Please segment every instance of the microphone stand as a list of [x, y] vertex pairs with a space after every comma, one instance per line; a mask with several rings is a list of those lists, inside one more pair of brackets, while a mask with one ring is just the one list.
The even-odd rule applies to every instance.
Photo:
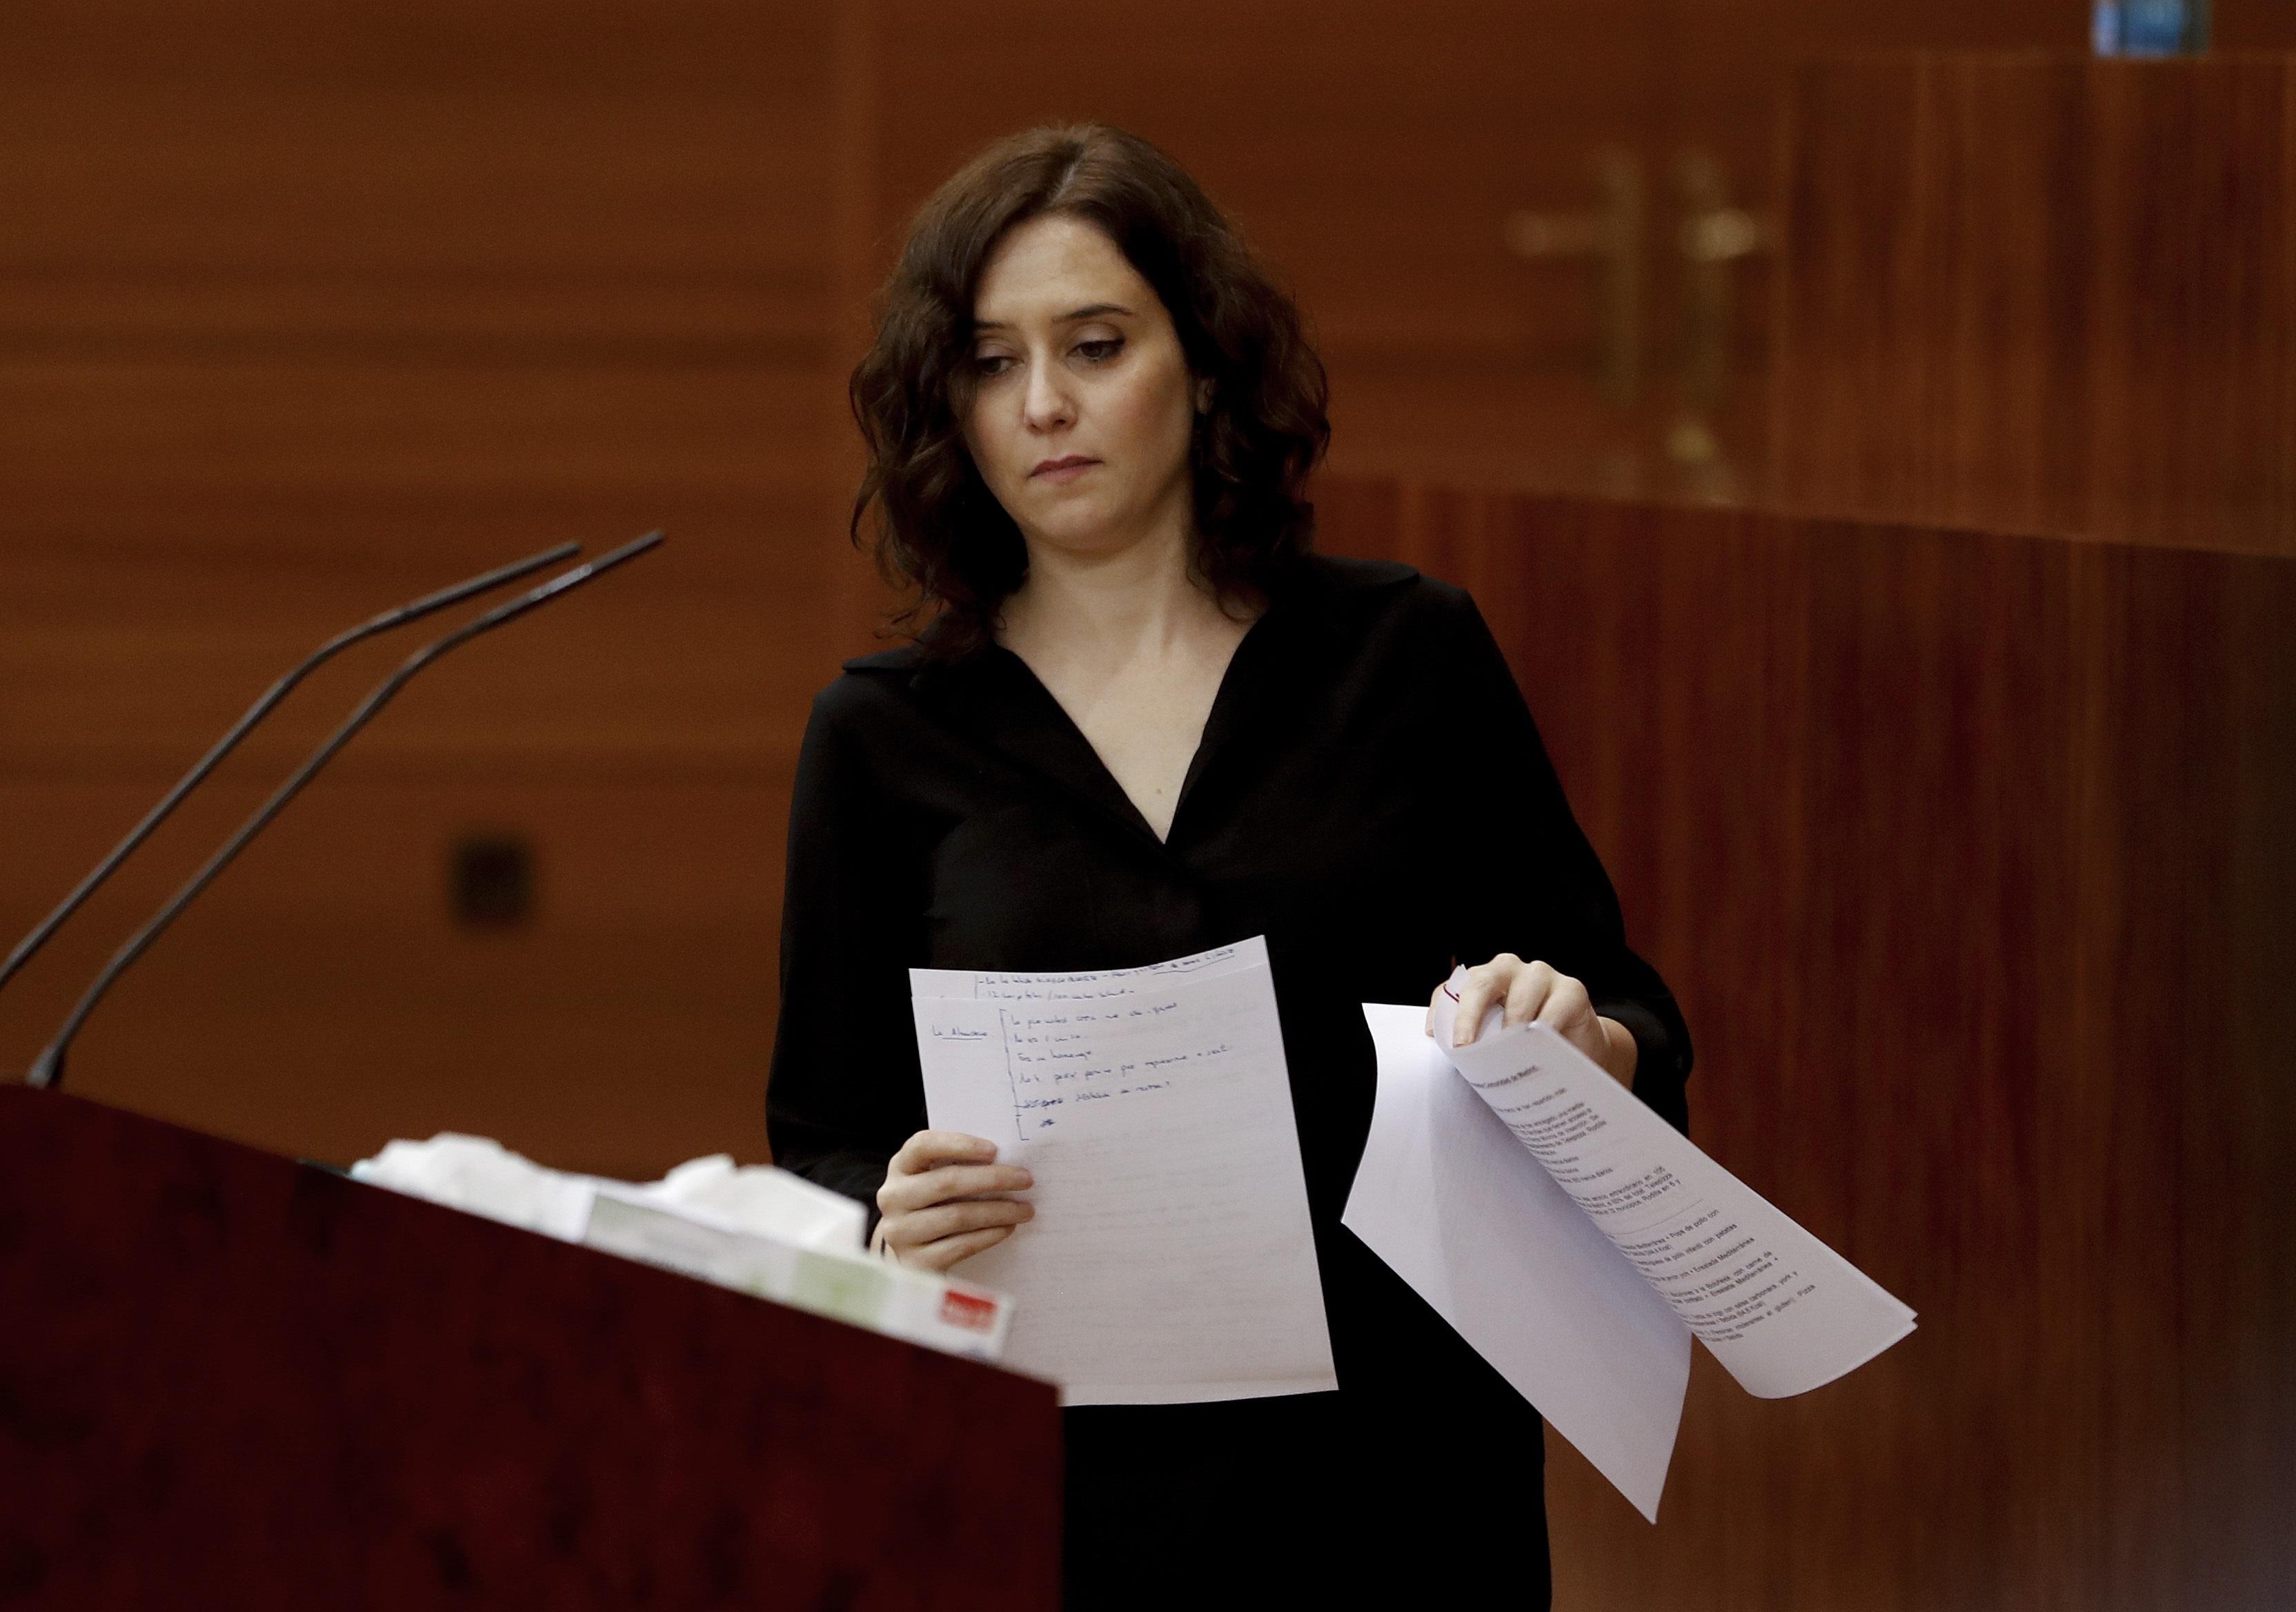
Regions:
[[559, 575], [444, 635], [417, 652], [384, 680], [154, 916], [119, 948], [33, 1065], [27, 1080], [35, 1088], [56, 1089], [62, 1085], [69, 1044], [115, 981], [344, 745], [423, 668], [480, 635], [536, 609], [594, 577], [660, 545], [662, 535], [659, 530]]
[[0, 966], [0, 989], [36, 955], [54, 933], [243, 739], [310, 673], [341, 652], [363, 641], [523, 577], [579, 552], [579, 544], [567, 542], [381, 613], [332, 638], [272, 686], [69, 895], [19, 943]]

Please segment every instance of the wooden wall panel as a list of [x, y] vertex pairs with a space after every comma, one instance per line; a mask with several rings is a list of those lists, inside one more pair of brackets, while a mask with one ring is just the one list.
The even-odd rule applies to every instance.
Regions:
[[[718, 1147], [758, 1157], [788, 773], [807, 700], [879, 604], [840, 548], [851, 459], [841, 382], [906, 212], [982, 140], [1052, 115], [1129, 122], [1190, 161], [1297, 283], [1332, 363], [1339, 471], [1632, 488], [1666, 391], [1622, 427], [1595, 406], [1583, 279], [1505, 256], [1506, 211], [1582, 205], [1591, 148], [1715, 149], [1754, 205], [1786, 61], [1815, 51], [2075, 45], [2079, 6], [1625, 5], [1042, 7], [526, 0], [483, 7], [24, 0], [0, 24], [0, 933], [19, 933], [287, 660], [376, 607], [569, 535], [599, 547], [661, 522], [672, 546], [608, 584], [465, 653], [407, 695], [126, 984], [79, 1051], [78, 1089], [286, 1151], [342, 1158], [449, 1125], [492, 1133], [550, 1162], [636, 1176]], [[2289, 588], [2284, 563], [1755, 517], [1420, 493], [1334, 481], [1323, 494], [1336, 546], [1405, 555], [1475, 587], [1515, 654], [1576, 802], [1699, 1032], [1701, 1139], [1924, 1311], [1917, 1338], [1842, 1386], [1785, 1405], [1751, 1403], [1701, 1366], [1667, 1518], [1653, 1536], [1565, 1452], [1556, 1454], [1555, 1526], [1566, 1606], [2285, 1605], [2292, 1227], [2264, 1187], [2292, 1166], [2282, 1002], [2291, 958]], [[2290, 102], [2271, 65], [2031, 66], [2046, 93], [1942, 88], [1937, 64], [1893, 78], [1798, 80], [1818, 173], [1881, 188], [1923, 89], [1941, 152], [1982, 169], [1925, 224], [1996, 275], [1934, 295], [2005, 379], [1964, 402], [1953, 440], [2030, 499], [2117, 455], [2090, 482], [2185, 542], [2218, 514], [2149, 448], [2203, 455], [2229, 486], [2284, 486], [2261, 424], [2285, 420], [2282, 279], [2241, 279], [2215, 220], [2281, 204], [2291, 168], [2228, 166]], [[397, 654], [390, 646], [319, 679], [0, 1004], [0, 1066], [20, 1067], [110, 946]], [[1831, 407], [1886, 397], [1908, 429], [1937, 420], [1947, 372], [1888, 361], [1917, 280], [1889, 232], [1843, 226], [1838, 259], [1793, 293], [1839, 314]], [[457, 834], [506, 827], [534, 840], [541, 892], [529, 929], [487, 934], [447, 923], [442, 857]], [[2084, 163], [2140, 146], [2194, 180], [2158, 208], [2105, 187], [2038, 247], [1999, 228], [1988, 196], [2077, 195]], [[2018, 422], [2063, 387], [2070, 354], [2185, 414], [2029, 448]], [[2163, 375], [2140, 294], [2185, 242], [2201, 272], [2165, 309], [2202, 364]], [[2042, 295], [2117, 229], [2131, 274], [2066, 314]], [[2114, 87], [2111, 141], [2069, 140], [2070, 99]], [[1791, 443], [1858, 475], [1891, 445]], [[2220, 69], [2247, 87], [2211, 110], [2176, 86]], [[2087, 341], [2109, 296], [2128, 308], [2121, 338]]]
[[2073, 57], [1933, 57], [1822, 64], [1796, 76], [1787, 120], [1781, 280], [1775, 313], [1768, 500], [1789, 507], [2020, 530], [2056, 530], [2252, 552], [2296, 553], [2296, 55], [2161, 62], [2100, 62]]
[[[763, 1157], [761, 1099], [770, 1046], [787, 769], [715, 780], [553, 776], [504, 781], [485, 756], [411, 774], [392, 760], [347, 758], [245, 855], [123, 981], [74, 1049], [72, 1091], [291, 1154], [348, 1162], [393, 1138], [454, 1129], [488, 1136], [562, 1167], [644, 1174], [710, 1151]], [[269, 771], [234, 767], [96, 901], [11, 994], [6, 1055], [22, 1068], [113, 947], [269, 788]], [[91, 864], [154, 794], [141, 779], [0, 784], [0, 819], [15, 836]], [[448, 917], [448, 849], [463, 835], [505, 832], [530, 837], [536, 856], [534, 917], [509, 932], [461, 927]], [[0, 861], [0, 909], [26, 920], [61, 893], [46, 862], [29, 866]]]
[[[1592, 404], [1587, 287], [1580, 271], [1511, 259], [1499, 225], [1515, 207], [1582, 205], [1592, 150], [1751, 139], [1792, 52], [1869, 43], [2045, 43], [2064, 21], [2051, 0], [1880, 20], [1781, 4], [1723, 21], [1680, 4], [1401, 6], [955, 7], [857, 0], [823, 9], [721, 0], [522, 0], [476, 8], [432, 0], [388, 9], [234, 0], [190, 10], [142, 0], [25, 0], [0, 20], [0, 763], [10, 789], [0, 924], [17, 932], [71, 880], [97, 824], [66, 848], [39, 793], [101, 789], [116, 829], [295, 654], [380, 605], [565, 536], [601, 546], [661, 523], [673, 542], [643, 566], [446, 666], [366, 736], [350, 763], [408, 789], [487, 773], [526, 789], [519, 821], [546, 855], [635, 890], [653, 869], [558, 854], [589, 788], [682, 822], [697, 789], [728, 789], [770, 845], [806, 698], [867, 635], [882, 600], [840, 541], [854, 460], [841, 387], [907, 210], [981, 141], [1046, 116], [1104, 116], [1141, 127], [1189, 160], [1295, 278], [1332, 358], [1341, 467], [1620, 486], [1620, 426]], [[55, 991], [127, 919], [92, 917], [0, 1007], [0, 1059], [29, 1056]], [[107, 1024], [78, 1078], [121, 1080], [185, 1119], [202, 1112], [163, 1086], [178, 1052], [156, 1018], [143, 1040]], [[316, 689], [232, 773], [245, 785], [282, 770], [324, 718]], [[347, 1133], [325, 1107], [274, 1114], [255, 1140], [313, 1152]], [[567, 995], [598, 1046], [643, 1049], [661, 1022]], [[187, 927], [146, 965], [195, 999], [201, 943]], [[402, 864], [411, 915], [435, 900], [435, 845]], [[601, 1166], [638, 1134], [619, 1124], [566, 1145]], [[517, 1090], [543, 1066], [503, 1046], [482, 1075]], [[151, 878], [191, 859], [190, 835], [157, 849]], [[185, 1021], [173, 1038], [228, 1041], [244, 1031]], [[770, 989], [733, 1040], [749, 1047], [770, 1021]], [[747, 935], [770, 925], [771, 883], [756, 886]], [[459, 818], [442, 799], [426, 809], [432, 842]], [[233, 916], [239, 870], [215, 894], [219, 930]]]
[[[1719, 6], [1674, 0], [1480, 0], [1434, 9], [1380, 0], [1232, 5], [1183, 0], [1150, 9], [1098, 0], [962, 8], [913, 0], [874, 0], [876, 266], [888, 267], [908, 212], [989, 138], [1043, 121], [1095, 117], [1133, 127], [1173, 151], [1239, 218], [1293, 284], [1314, 318], [1334, 382], [1332, 466], [1353, 476], [1399, 474], [1475, 485], [1660, 492], [1706, 485], [1669, 470], [1658, 442], [1680, 409], [1677, 160], [1694, 149], [1719, 160], [1734, 201], [1759, 210], [1772, 204], [1775, 117], [1791, 62], [1817, 53], [1857, 50], [2072, 48], [2085, 39], [2085, 13], [2066, 0], [1960, 1], [1923, 7], [1816, 5], [1788, 0]], [[1578, 262], [1525, 262], [1505, 246], [1505, 221], [1519, 210], [1575, 213], [1594, 204], [1593, 160], [1606, 148], [1631, 154], [1648, 184], [1644, 382], [1631, 408], [1605, 405], [1592, 382], [1599, 349], [1589, 276]], [[1734, 268], [1736, 391], [1717, 424], [1742, 459], [1759, 452], [1766, 268], [1759, 255]]]
[[[449, 1125], [494, 1133], [553, 1161], [639, 1176], [718, 1147], [760, 1157], [783, 822], [797, 733], [839, 650], [826, 613], [841, 542], [823, 449], [840, 426], [829, 401], [831, 19], [798, 6], [422, 4], [381, 12], [242, 0], [197, 12], [114, 1], [12, 7], [0, 33], [0, 925], [12, 941], [271, 679], [326, 636], [390, 604], [568, 537], [598, 550], [660, 524], [672, 536], [661, 553], [430, 672], [149, 958], [88, 1032], [74, 1087], [283, 1150], [343, 1159]], [[21, 1068], [108, 949], [384, 670], [427, 635], [417, 630], [317, 679], [11, 991], [0, 1013], [0, 1062]], [[448, 844], [472, 828], [511, 829], [535, 844], [542, 891], [532, 926], [509, 934], [455, 930], [444, 890]]]
[[2296, 11], [2276, 0], [2216, 0], [2212, 6], [2212, 43], [2217, 49], [2226, 52], [2296, 51]]
[[1472, 587], [1519, 670], [1576, 808], [1619, 884], [1632, 934], [1675, 984], [1701, 1049], [1691, 1107], [1701, 1144], [1923, 1312], [1916, 1336], [1844, 1382], [1784, 1404], [1751, 1401], [1701, 1356], [1669, 1497], [1655, 1534], [1560, 1446], [1553, 1473], [1560, 1606], [2278, 1608], [2296, 1595], [2289, 1451], [2296, 1438], [2296, 1218], [2284, 1188], [2296, 1164], [2296, 1067], [2284, 1027], [2296, 939], [2296, 561], [1752, 514], [1336, 486], [1323, 499], [1330, 547], [1400, 556]]
[[1437, 10], [1389, 4], [1224, 5], [1195, 0], [1159, 7], [1032, 4], [987, 10], [883, 0], [880, 259], [886, 266], [909, 212], [973, 151], [996, 136], [1041, 122], [1095, 118], [1133, 128], [1170, 149], [1235, 214], [1304, 299], [1335, 377], [1334, 464], [1365, 473], [1412, 464], [1431, 473], [1490, 473], [1593, 458], [1604, 424], [1587, 402], [1590, 315], [1580, 274], [1544, 272], [1509, 259], [1501, 234], [1507, 212], [1543, 195], [1577, 204], [1587, 152], [1603, 142], [1629, 143], [1651, 117], [1649, 67], [1660, 9], [1649, 0], [1596, 9], [1547, 0], [1487, 0]]

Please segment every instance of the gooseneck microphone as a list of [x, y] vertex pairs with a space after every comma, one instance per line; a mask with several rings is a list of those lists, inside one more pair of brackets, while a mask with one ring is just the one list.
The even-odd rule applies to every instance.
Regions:
[[579, 552], [579, 544], [567, 542], [385, 612], [328, 640], [270, 687], [48, 916], [29, 933], [0, 966], [0, 989], [37, 954], [54, 933], [245, 737], [312, 671], [352, 646], [523, 577]]
[[37, 1089], [61, 1087], [69, 1045], [94, 1009], [118, 978], [349, 740], [422, 669], [478, 636], [534, 610], [595, 577], [661, 544], [663, 536], [658, 530], [567, 572], [481, 614], [420, 649], [373, 690], [292, 776], [283, 782], [153, 917], [120, 946], [29, 1071], [29, 1083]]

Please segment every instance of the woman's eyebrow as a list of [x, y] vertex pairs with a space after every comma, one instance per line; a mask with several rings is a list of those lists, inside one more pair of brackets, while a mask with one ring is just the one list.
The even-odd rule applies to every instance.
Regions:
[[[1109, 315], [1131, 316], [1135, 310], [1112, 303], [1095, 303], [1075, 309], [1056, 317], [1054, 323], [1070, 323]], [[973, 328], [976, 332], [1008, 328], [1004, 322], [975, 319]]]

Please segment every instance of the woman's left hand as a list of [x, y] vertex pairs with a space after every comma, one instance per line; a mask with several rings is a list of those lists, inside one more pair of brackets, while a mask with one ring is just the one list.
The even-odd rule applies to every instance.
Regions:
[[[1636, 1045], [1624, 1025], [1596, 1015], [1583, 983], [1540, 961], [1527, 962], [1512, 953], [1503, 953], [1482, 966], [1468, 968], [1459, 984], [1459, 1000], [1454, 1019], [1453, 1045], [1465, 1045], [1475, 1040], [1481, 1020], [1492, 1004], [1504, 1003], [1504, 1024], [1511, 1027], [1535, 1022], [1545, 1024], [1623, 1083], [1630, 1086], [1636, 1060]], [[1440, 985], [1431, 999], [1427, 1033], [1434, 1033], [1434, 1007], [1447, 988]]]

